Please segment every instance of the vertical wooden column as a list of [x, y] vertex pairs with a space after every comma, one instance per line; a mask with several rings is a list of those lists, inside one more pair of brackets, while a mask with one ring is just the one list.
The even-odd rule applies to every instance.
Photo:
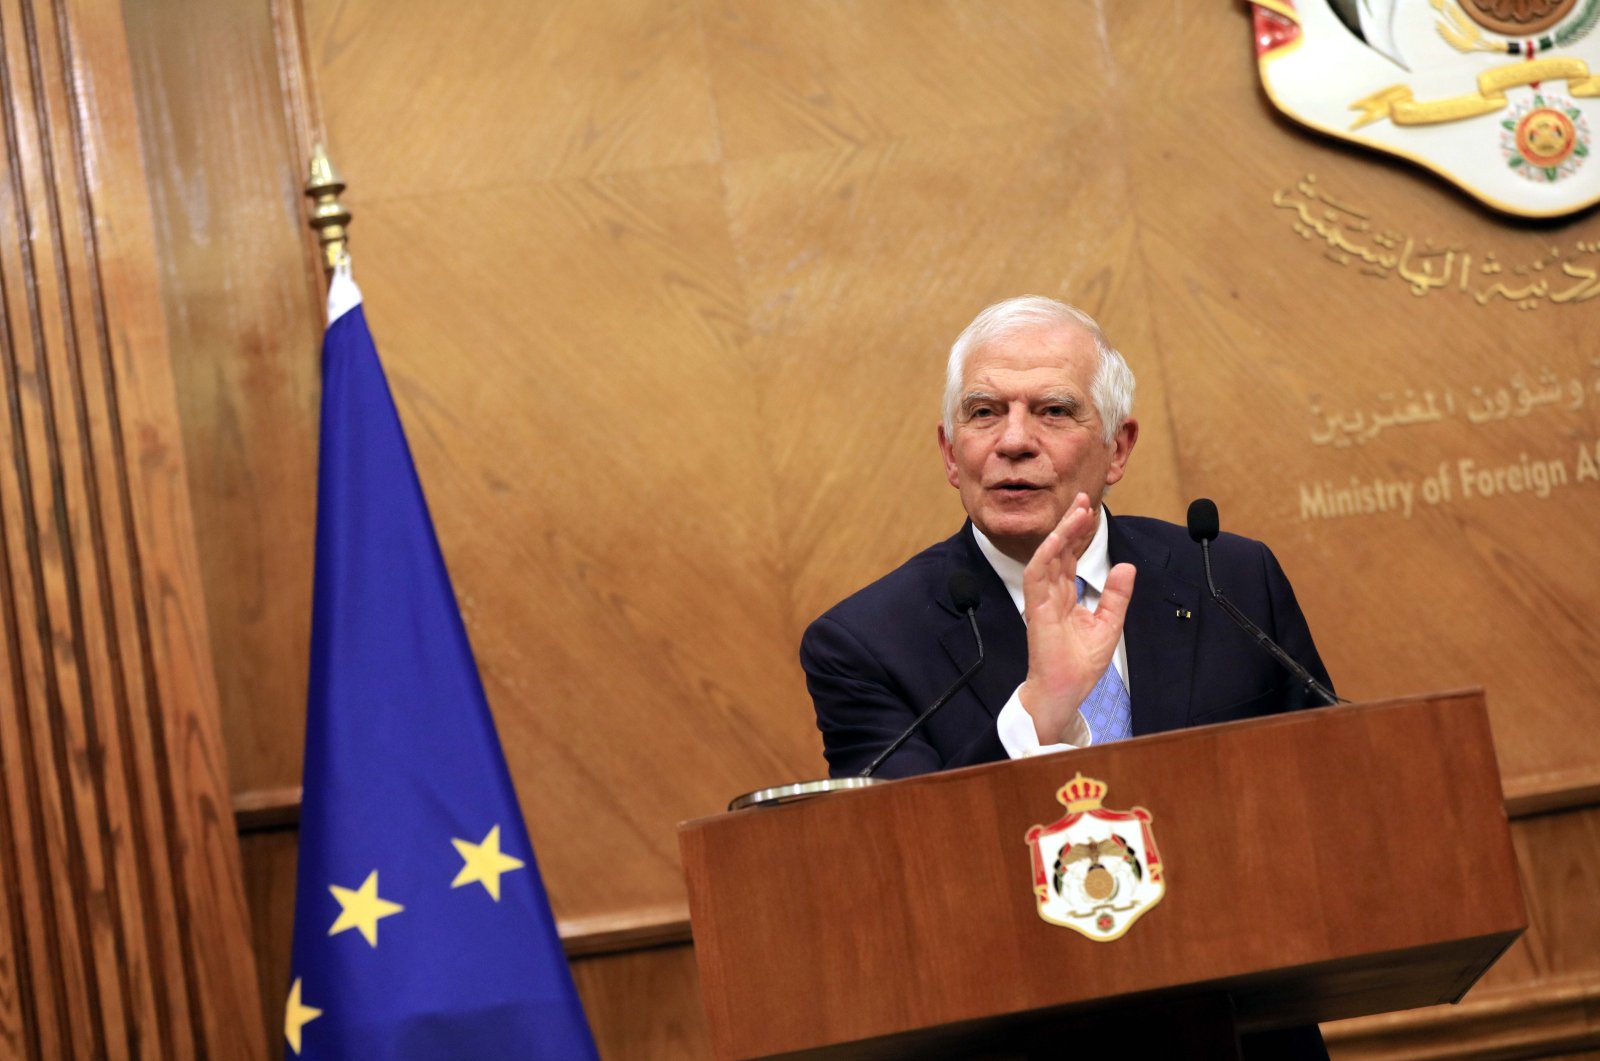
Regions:
[[0, 314], [0, 368], [7, 398], [0, 412], [0, 1003], [0, 1057], [265, 1057], [217, 715], [216, 696], [120, 5], [51, 0], [0, 0]]

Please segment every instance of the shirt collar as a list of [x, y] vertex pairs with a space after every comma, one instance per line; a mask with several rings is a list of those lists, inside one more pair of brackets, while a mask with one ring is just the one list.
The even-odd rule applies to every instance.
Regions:
[[[1103, 590], [1109, 574], [1108, 529], [1108, 514], [1102, 504], [1095, 534], [1077, 562], [1076, 572], [1085, 582], [1088, 589], [1087, 594], [1097, 598]], [[1019, 612], [1023, 610], [1023, 574], [1025, 565], [1001, 552], [974, 524], [972, 530], [978, 548], [995, 572], [1000, 577]]]

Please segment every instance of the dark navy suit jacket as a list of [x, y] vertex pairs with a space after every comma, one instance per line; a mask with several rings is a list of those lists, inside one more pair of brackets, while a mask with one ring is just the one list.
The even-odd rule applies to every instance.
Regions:
[[[950, 573], [970, 570], [982, 586], [977, 615], [988, 657], [974, 679], [878, 770], [878, 777], [901, 777], [1006, 758], [995, 727], [998, 713], [1027, 674], [1026, 630], [1005, 585], [979, 551], [969, 522], [957, 534], [913, 557], [899, 568], [840, 603], [812, 623], [802, 639], [801, 655], [832, 775], [857, 774], [977, 657], [970, 626], [949, 597]], [[1182, 527], [1149, 518], [1121, 516], [1109, 520], [1108, 545], [1111, 563], [1131, 562], [1138, 571], [1124, 630], [1134, 736], [1276, 713], [1314, 704], [1303, 688], [1220, 611], [1207, 594], [1200, 550]], [[1326, 686], [1330, 683], [1288, 579], [1265, 544], [1225, 533], [1212, 546], [1214, 576], [1221, 591]]]
[[[802, 639], [801, 655], [832, 775], [856, 775], [970, 665], [977, 655], [969, 624], [950, 599], [948, 580], [957, 569], [977, 575], [981, 589], [976, 615], [988, 655], [974, 679], [879, 769], [878, 777], [901, 777], [1006, 758], [995, 727], [998, 713], [1027, 674], [1026, 628], [1004, 584], [978, 550], [969, 522], [955, 536], [920, 553], [896, 570], [835, 606], [811, 624]], [[1134, 563], [1138, 573], [1124, 628], [1134, 736], [1299, 709], [1316, 701], [1208, 598], [1199, 548], [1179, 526], [1143, 517], [1112, 517], [1107, 531], [1110, 561]], [[1212, 546], [1214, 575], [1219, 589], [1325, 686], [1331, 685], [1288, 580], [1266, 545], [1225, 533]], [[1248, 1060], [1326, 1061], [1327, 1055], [1315, 1024], [1241, 1036], [1242, 1056]]]

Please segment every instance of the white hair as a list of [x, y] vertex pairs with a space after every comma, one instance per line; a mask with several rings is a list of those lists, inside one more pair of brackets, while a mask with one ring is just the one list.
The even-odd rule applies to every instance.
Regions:
[[1062, 325], [1081, 327], [1092, 337], [1100, 361], [1090, 387], [1090, 396], [1102, 421], [1104, 441], [1110, 445], [1119, 427], [1131, 416], [1136, 380], [1122, 355], [1110, 345], [1098, 323], [1086, 313], [1062, 302], [1042, 296], [1028, 295], [1005, 300], [985, 308], [959, 335], [950, 349], [943, 403], [943, 424], [946, 438], [953, 438], [956, 413], [960, 403], [965, 362], [971, 352], [993, 341], [1041, 326]]

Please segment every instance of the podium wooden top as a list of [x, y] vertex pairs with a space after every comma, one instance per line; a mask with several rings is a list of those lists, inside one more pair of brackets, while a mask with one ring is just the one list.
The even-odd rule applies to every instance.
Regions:
[[[792, 805], [716, 815], [679, 826], [695, 941], [714, 1052], [721, 1058], [780, 1055], [877, 1056], [993, 1030], [1014, 1021], [1190, 990], [1231, 993], [1243, 1029], [1325, 1020], [1458, 999], [1526, 925], [1482, 692], [1465, 691], [1334, 708], [1167, 733], [1100, 747], [914, 778]], [[1108, 783], [1106, 807], [1148, 809], [1166, 871], [1166, 896], [1117, 941], [1095, 942], [1038, 917], [1025, 833], [1064, 814], [1054, 794], [1078, 772]]]

